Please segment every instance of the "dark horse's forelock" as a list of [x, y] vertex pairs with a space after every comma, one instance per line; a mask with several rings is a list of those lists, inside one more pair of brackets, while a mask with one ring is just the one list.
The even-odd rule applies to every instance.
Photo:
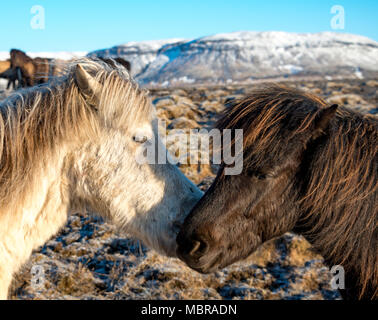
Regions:
[[[324, 107], [328, 105], [325, 101], [314, 95], [279, 85], [275, 84], [260, 87], [251, 92], [246, 98], [233, 104], [223, 115], [217, 122], [216, 126], [222, 133], [224, 129], [243, 129], [243, 137], [244, 165], [248, 167], [266, 161], [266, 155], [260, 151], [265, 150], [271, 154], [278, 153], [279, 150], [273, 150], [274, 146], [279, 147], [277, 138], [283, 134], [283, 130], [290, 129], [289, 139], [304, 131], [316, 121], [316, 117], [319, 106]], [[295, 112], [295, 122], [289, 123], [285, 120], [289, 119], [288, 114]], [[253, 146], [253, 150], [249, 147]]]
[[244, 139], [244, 167], [252, 166], [259, 168], [266, 166], [266, 162], [282, 159], [282, 152], [288, 147], [283, 139], [302, 139], [306, 147], [302, 160], [302, 168], [297, 174], [297, 182], [301, 190], [297, 202], [303, 214], [300, 218], [306, 231], [305, 235], [316, 248], [331, 261], [343, 266], [346, 271], [356, 275], [360, 298], [369, 290], [373, 299], [378, 297], [378, 221], [377, 217], [378, 183], [378, 120], [373, 116], [365, 116], [343, 107], [338, 108], [336, 115], [329, 124], [325, 136], [320, 132], [306, 142], [306, 135], [300, 134], [311, 130], [318, 119], [318, 112], [329, 105], [317, 96], [297, 90], [277, 85], [272, 85], [255, 90], [247, 97], [229, 107], [217, 124], [218, 129], [243, 129]]

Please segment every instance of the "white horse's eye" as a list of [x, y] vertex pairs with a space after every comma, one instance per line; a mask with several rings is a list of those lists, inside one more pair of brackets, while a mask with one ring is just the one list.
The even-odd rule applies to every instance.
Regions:
[[144, 143], [148, 140], [147, 136], [140, 135], [137, 135], [133, 136], [133, 141], [139, 143]]

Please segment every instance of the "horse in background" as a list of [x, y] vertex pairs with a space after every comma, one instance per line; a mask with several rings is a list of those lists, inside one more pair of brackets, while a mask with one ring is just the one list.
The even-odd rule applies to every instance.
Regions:
[[8, 91], [10, 88], [12, 84], [13, 90], [17, 89], [22, 86], [23, 81], [22, 76], [21, 69], [18, 67], [14, 68], [9, 68], [0, 74], [0, 78], [3, 78], [8, 80], [7, 89]]
[[34, 62], [35, 69], [33, 77], [34, 81], [34, 84], [40, 84], [48, 82], [50, 75], [54, 72], [50, 69], [54, 66], [53, 59], [52, 59], [37, 57], [33, 59], [33, 64]]
[[[39, 57], [33, 58], [29, 57], [25, 52], [17, 49], [12, 49], [10, 52], [10, 66], [2, 71], [4, 71], [11, 67], [12, 71], [8, 70], [2, 77], [12, 77], [13, 86], [15, 89], [15, 80], [19, 80], [19, 86], [24, 87], [32, 86], [48, 82], [50, 78], [58, 76], [65, 71], [66, 67], [70, 64], [70, 60], [51, 59]], [[129, 73], [131, 70], [131, 66], [130, 62], [120, 57], [115, 57], [114, 59], [106, 58], [99, 58], [102, 60], [113, 67], [114, 67], [118, 64], [125, 68]], [[8, 82], [8, 89], [10, 85]]]
[[325, 263], [330, 266], [341, 265], [345, 271], [345, 290], [339, 290], [344, 299], [378, 299], [378, 119], [373, 116], [366, 116], [344, 107], [330, 106], [321, 98], [311, 94], [281, 86], [269, 86], [255, 91], [227, 109], [217, 125], [217, 129], [242, 129], [244, 134], [243, 170], [240, 175], [225, 175], [223, 164], [214, 182], [186, 219], [177, 239], [179, 257], [195, 270], [206, 273], [229, 265], [250, 255], [263, 243], [288, 231], [293, 231], [304, 236], [325, 259]]
[[54, 72], [54, 64], [53, 59], [44, 58], [38, 57], [34, 59], [30, 57], [24, 52], [15, 48], [10, 51], [10, 59], [11, 69], [19, 68], [21, 72], [22, 82], [22, 86], [31, 86], [48, 82], [49, 78]]
[[85, 210], [96, 213], [117, 226], [127, 234], [140, 239], [148, 246], [168, 256], [176, 256], [176, 239], [178, 227], [203, 193], [171, 163], [159, 164], [157, 154], [155, 161], [138, 161], [139, 155], [144, 153], [146, 144], [158, 144], [160, 151], [167, 152], [158, 134], [156, 113], [147, 92], [139, 89], [125, 68], [112, 66], [99, 60], [82, 59], [72, 62], [66, 69], [65, 74], [42, 85], [18, 92], [0, 102], [0, 298], [5, 299], [13, 275], [29, 257], [34, 249], [43, 244], [65, 224], [69, 213]]
[[14, 90], [15, 89], [22, 85], [22, 76], [20, 68], [16, 67], [18, 68], [12, 69], [10, 66], [10, 60], [5, 60], [7, 61], [0, 61], [0, 78], [6, 79], [8, 80], [7, 89], [7, 90], [11, 88], [10, 87], [12, 84]]
[[26, 53], [20, 50], [16, 49], [11, 49], [10, 54], [10, 68], [14, 69], [18, 67], [20, 68], [22, 74], [23, 84], [26, 86], [33, 86], [34, 84], [34, 76], [36, 69], [36, 67], [34, 63], [32, 58], [27, 55], [26, 54]]
[[122, 66], [128, 70], [129, 74], [131, 71], [131, 63], [128, 61], [120, 57], [108, 58], [104, 57], [100, 57], [101, 60], [111, 65], [115, 66], [114, 61]]

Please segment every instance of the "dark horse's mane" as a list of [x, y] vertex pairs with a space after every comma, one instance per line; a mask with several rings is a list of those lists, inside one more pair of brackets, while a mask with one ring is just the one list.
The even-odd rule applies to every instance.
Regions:
[[[377, 217], [378, 179], [378, 118], [358, 113], [343, 107], [339, 107], [326, 132], [318, 132], [319, 138], [307, 146], [301, 163], [306, 169], [297, 173], [296, 182], [301, 191], [298, 197], [297, 202], [302, 214], [300, 218], [306, 226], [306, 238], [330, 261], [343, 266], [347, 273], [354, 275], [361, 299], [368, 290], [370, 298], [378, 298], [378, 221]], [[266, 161], [266, 150], [273, 154], [286, 143], [282, 134], [283, 126], [290, 127], [291, 122], [287, 121], [288, 113], [297, 117], [299, 126], [289, 128], [292, 135], [307, 131], [317, 119], [319, 110], [329, 105], [317, 96], [301, 91], [277, 85], [270, 85], [256, 90], [246, 98], [230, 106], [217, 124], [218, 129], [243, 129], [244, 137], [244, 166], [248, 166], [253, 161], [254, 166]]]
[[31, 59], [24, 51], [17, 49], [11, 49], [10, 51], [11, 55], [12, 53], [14, 54], [18, 54], [26, 57]]
[[11, 59], [11, 64], [14, 58], [13, 57], [17, 56], [20, 60], [21, 58], [24, 63], [31, 62], [34, 60], [30, 57], [24, 52], [18, 49], [11, 49], [10, 53]]

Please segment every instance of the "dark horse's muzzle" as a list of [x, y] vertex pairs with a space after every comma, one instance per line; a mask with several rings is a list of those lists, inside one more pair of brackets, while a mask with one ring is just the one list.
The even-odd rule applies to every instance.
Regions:
[[202, 273], [208, 273], [213, 271], [217, 269], [220, 255], [213, 252], [210, 249], [209, 241], [197, 235], [189, 235], [184, 232], [184, 230], [181, 230], [177, 237], [177, 256], [182, 260], [190, 267], [195, 270]]

